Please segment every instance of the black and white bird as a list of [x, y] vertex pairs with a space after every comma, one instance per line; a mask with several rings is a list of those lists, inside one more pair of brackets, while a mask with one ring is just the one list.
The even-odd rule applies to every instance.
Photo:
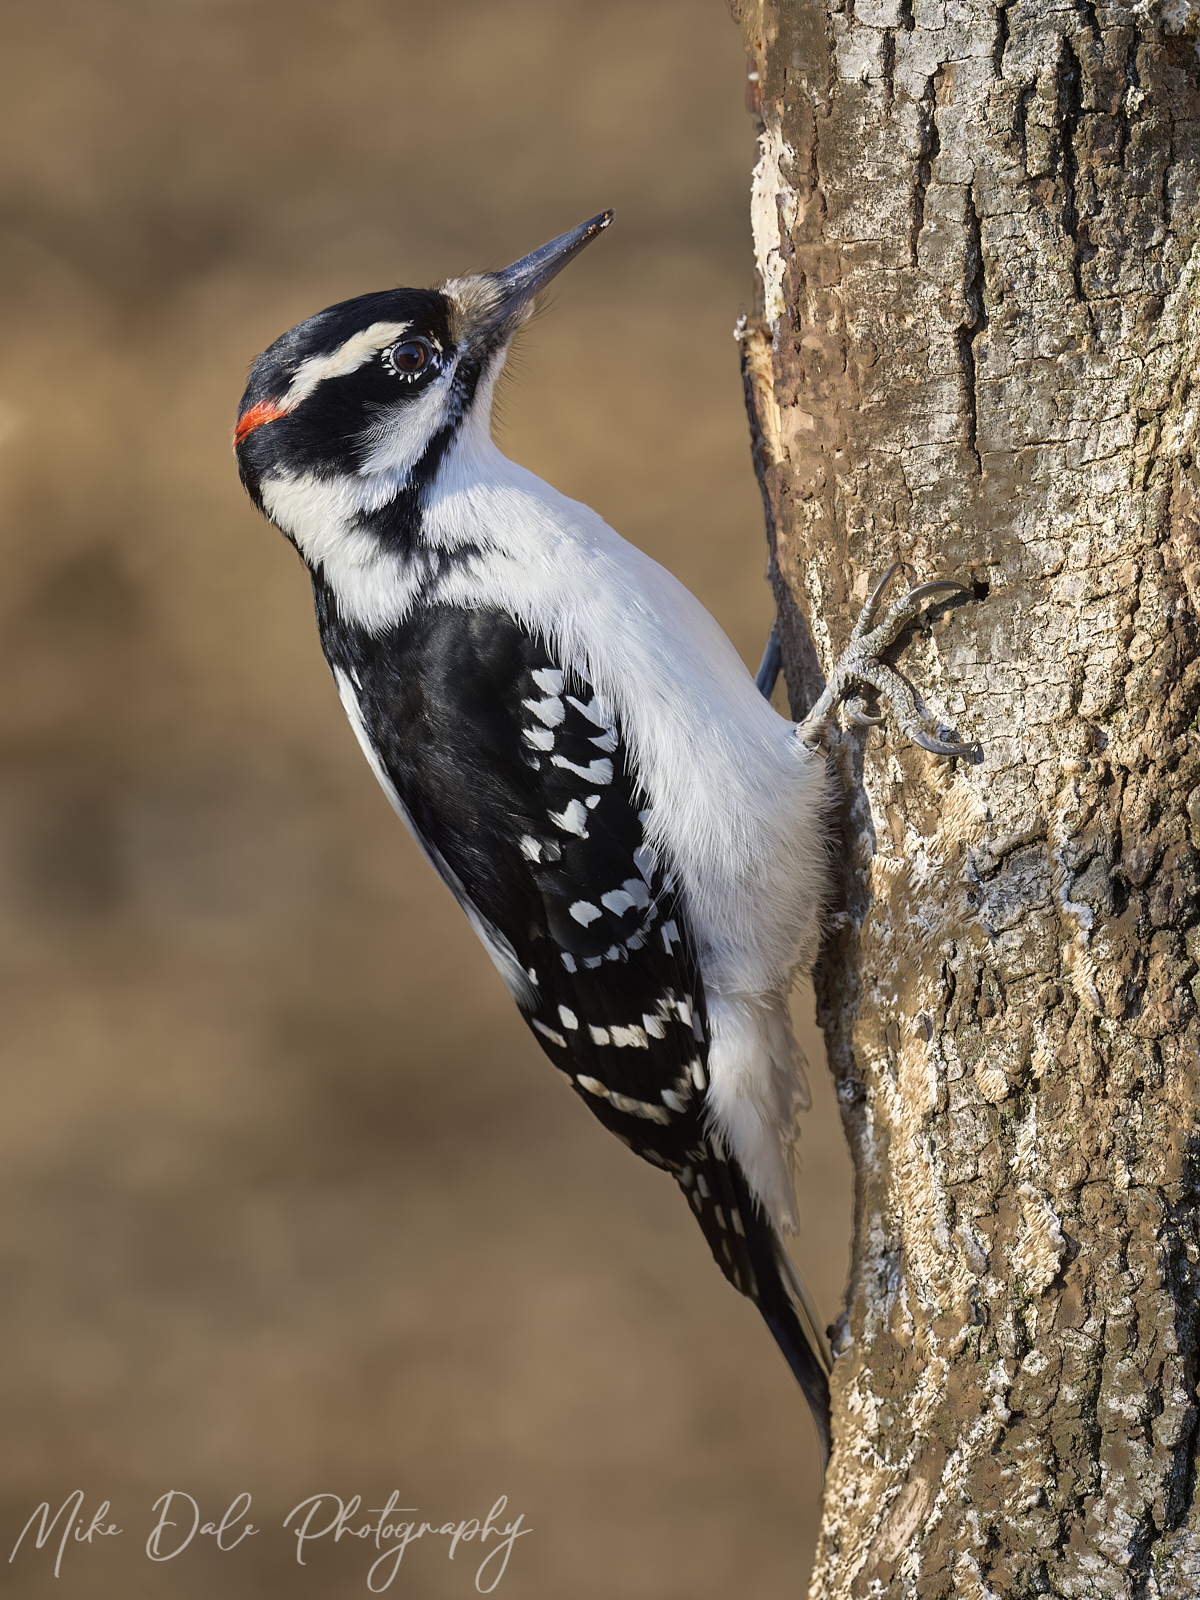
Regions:
[[[758, 1306], [803, 1390], [829, 1455], [828, 1357], [820, 1327], [780, 1236], [796, 1224], [791, 1165], [797, 1113], [808, 1100], [786, 1004], [792, 976], [814, 956], [827, 880], [827, 776], [819, 737], [837, 702], [855, 687], [896, 694], [897, 681], [877, 658], [938, 584], [912, 591], [872, 630], [877, 592], [815, 713], [799, 727], [773, 711], [717, 623], [680, 583], [601, 520], [504, 456], [490, 437], [493, 392], [513, 336], [531, 312], [537, 292], [612, 220], [607, 211], [502, 271], [453, 279], [432, 290], [390, 289], [331, 306], [288, 331], [254, 362], [235, 432], [241, 480], [258, 507], [294, 545], [311, 573], [321, 642], [355, 735], [393, 806], [469, 919], [543, 1050], [599, 1121], [681, 1185], [724, 1276]], [[901, 721], [913, 731], [914, 707], [901, 684]], [[965, 748], [918, 734], [939, 755]]]

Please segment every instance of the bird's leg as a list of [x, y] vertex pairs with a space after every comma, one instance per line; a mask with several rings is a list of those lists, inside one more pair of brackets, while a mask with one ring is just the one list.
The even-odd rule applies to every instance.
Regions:
[[772, 625], [759, 670], [756, 676], [756, 685], [760, 693], [769, 701], [774, 691], [782, 665], [782, 650], [777, 620]]
[[894, 563], [873, 588], [853, 629], [849, 643], [836, 664], [823, 693], [796, 731], [806, 746], [818, 747], [839, 703], [846, 702], [849, 721], [858, 727], [878, 724], [884, 718], [868, 716], [859, 690], [874, 691], [891, 709], [902, 732], [927, 751], [946, 758], [974, 754], [976, 746], [956, 741], [950, 729], [940, 727], [932, 734], [922, 724], [928, 723], [911, 688], [889, 664], [881, 660], [883, 653], [935, 595], [967, 592], [967, 586], [953, 580], [937, 580], [917, 585], [894, 602], [876, 625], [876, 618], [884, 591], [902, 564]]

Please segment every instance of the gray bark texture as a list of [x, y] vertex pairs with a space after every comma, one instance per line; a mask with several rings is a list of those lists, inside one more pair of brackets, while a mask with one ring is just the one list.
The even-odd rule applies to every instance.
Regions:
[[963, 577], [974, 593], [935, 610], [896, 658], [938, 722], [981, 744], [980, 760], [939, 761], [887, 729], [836, 736], [831, 755], [842, 781], [840, 896], [815, 976], [819, 1012], [856, 1170], [855, 1240], [845, 1308], [835, 1328], [834, 1439], [812, 1597], [1200, 1597], [1200, 1503], [1197, 1496], [1200, 854], [1200, 659], [1200, 7], [1192, 0], [1131, 4], [908, 0], [730, 0], [744, 35], [762, 141], [751, 193], [760, 300], [739, 331], [794, 713], [813, 701], [875, 577], [900, 558], [913, 578]]

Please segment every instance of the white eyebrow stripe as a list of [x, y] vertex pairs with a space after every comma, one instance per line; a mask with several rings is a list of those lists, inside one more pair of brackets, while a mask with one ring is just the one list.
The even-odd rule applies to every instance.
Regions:
[[327, 354], [309, 357], [297, 368], [287, 391], [280, 403], [285, 410], [291, 410], [312, 394], [321, 383], [327, 379], [350, 374], [371, 360], [377, 353], [402, 336], [412, 325], [410, 321], [398, 322], [377, 322], [353, 335], [335, 350]]

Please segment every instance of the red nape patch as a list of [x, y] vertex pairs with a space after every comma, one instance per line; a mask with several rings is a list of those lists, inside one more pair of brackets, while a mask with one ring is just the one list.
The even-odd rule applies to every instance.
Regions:
[[235, 446], [241, 442], [247, 435], [263, 424], [273, 421], [287, 414], [286, 409], [273, 400], [265, 400], [257, 403], [240, 418], [235, 428], [234, 439]]

